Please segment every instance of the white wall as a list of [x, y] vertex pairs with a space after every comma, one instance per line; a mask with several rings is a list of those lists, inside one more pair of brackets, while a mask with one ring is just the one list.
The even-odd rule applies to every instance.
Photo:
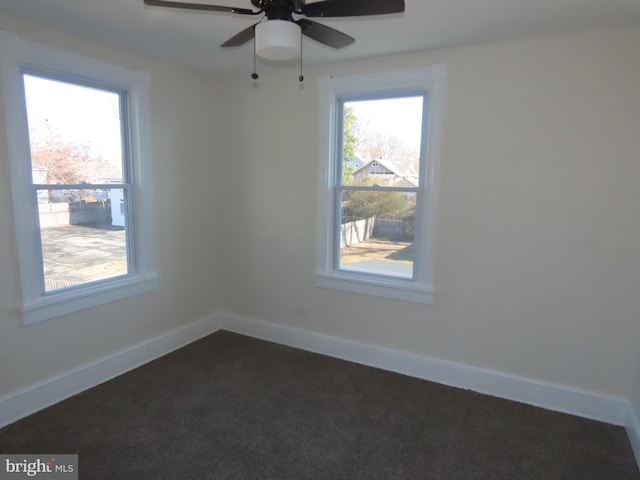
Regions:
[[[232, 158], [223, 164], [226, 202], [224, 252], [224, 310], [237, 314], [417, 354], [487, 368], [536, 380], [626, 398], [631, 397], [640, 330], [640, 256], [637, 251], [640, 234], [640, 161], [640, 98], [638, 94], [640, 31], [630, 29], [610, 29], [434, 51], [318, 67], [305, 67], [305, 87], [298, 87], [296, 67], [261, 68], [259, 85], [253, 86], [248, 74], [226, 82]], [[316, 82], [319, 77], [425, 66], [440, 63], [449, 64], [449, 84], [440, 203], [435, 305], [427, 306], [315, 288], [312, 276], [314, 270], [318, 116]]]
[[[640, 257], [636, 252], [639, 237], [640, 173], [640, 97], [637, 92], [640, 69], [640, 31], [628, 29], [612, 29], [441, 50], [305, 69], [305, 86], [298, 87], [296, 67], [262, 67], [260, 82], [254, 85], [248, 75], [217, 81], [57, 32], [2, 14], [0, 27], [29, 39], [128, 67], [152, 72], [151, 109], [156, 192], [160, 290], [25, 328], [19, 322], [19, 285], [4, 132], [0, 122], [0, 397], [47, 379], [220, 310], [385, 347], [625, 398], [632, 397], [640, 332]], [[320, 289], [313, 286], [318, 133], [316, 80], [320, 77], [425, 66], [447, 62], [450, 76], [441, 189], [435, 304], [428, 306]]]
[[150, 108], [155, 191], [156, 195], [158, 266], [161, 286], [157, 291], [26, 327], [22, 326], [19, 313], [20, 303], [19, 275], [16, 257], [16, 241], [14, 235], [4, 121], [4, 115], [0, 110], [0, 399], [35, 383], [41, 382], [179, 327], [219, 309], [218, 280], [220, 246], [215, 194], [221, 178], [216, 172], [216, 164], [224, 160], [219, 152], [218, 118], [220, 91], [212, 80], [130, 54], [110, 49], [2, 14], [0, 18], [0, 28], [15, 33], [24, 38], [130, 68], [151, 72]]

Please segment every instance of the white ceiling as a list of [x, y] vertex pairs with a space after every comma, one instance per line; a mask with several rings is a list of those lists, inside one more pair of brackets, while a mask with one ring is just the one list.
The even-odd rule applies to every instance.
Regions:
[[[356, 43], [338, 52], [306, 38], [304, 46], [304, 63], [314, 64], [369, 57], [385, 54], [414, 51], [433, 48], [601, 27], [628, 25], [640, 26], [640, 0], [406, 0], [406, 10], [403, 14], [343, 19], [314, 19], [356, 37]], [[0, 0], [0, 10], [113, 46], [138, 52], [144, 55], [219, 75], [246, 72], [252, 69], [252, 43], [240, 47], [223, 49], [218, 46], [234, 34], [255, 22], [256, 17], [219, 13], [186, 11], [145, 6], [141, 0]], [[250, 0], [213, 0], [214, 4], [252, 8]]]

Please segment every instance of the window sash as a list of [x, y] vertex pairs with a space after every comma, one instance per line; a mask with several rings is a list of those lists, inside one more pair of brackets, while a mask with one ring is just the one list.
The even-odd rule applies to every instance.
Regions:
[[344, 148], [344, 116], [345, 104], [350, 102], [384, 100], [391, 100], [415, 97], [422, 97], [422, 122], [419, 164], [419, 188], [424, 187], [424, 176], [423, 172], [426, 166], [426, 155], [425, 157], [428, 125], [429, 93], [429, 89], [404, 89], [398, 91], [392, 90], [385, 92], [350, 94], [342, 95], [336, 97], [336, 112], [337, 118], [335, 122], [336, 132], [336, 150], [335, 185], [340, 186], [347, 186], [342, 183], [343, 167], [342, 159]]
[[[131, 160], [131, 156], [129, 112], [129, 95], [127, 89], [108, 85], [95, 79], [79, 78], [66, 73], [53, 72], [40, 68], [29, 66], [20, 69], [24, 110], [24, 114], [28, 124], [29, 120], [24, 82], [25, 75], [42, 78], [53, 81], [65, 83], [72, 86], [85, 87], [118, 95], [121, 157], [121, 173], [124, 181], [117, 183], [47, 184], [33, 183], [33, 175], [30, 176], [32, 194], [37, 196], [38, 190], [73, 190], [122, 189], [125, 202], [125, 232], [127, 273], [113, 277], [81, 282], [64, 289], [65, 293], [76, 291], [81, 291], [89, 286], [112, 282], [116, 278], [131, 277], [136, 274], [135, 249], [135, 209], [134, 189], [131, 182], [133, 175]], [[38, 283], [43, 296], [54, 297], [60, 293], [59, 289], [47, 291], [45, 285], [46, 280], [45, 274], [44, 256], [41, 233], [33, 240], [38, 249], [36, 257], [40, 265], [38, 271]], [[28, 163], [28, 168], [32, 170], [32, 158], [29, 150]], [[40, 232], [39, 215], [37, 215], [38, 232]], [[27, 134], [30, 142], [30, 134], [27, 130]]]
[[[421, 279], [420, 270], [421, 240], [421, 234], [423, 210], [421, 199], [421, 194], [423, 189], [415, 188], [384, 188], [368, 187], [336, 186], [334, 192], [334, 198], [333, 203], [334, 207], [333, 216], [334, 220], [332, 229], [333, 235], [333, 247], [331, 253], [333, 272], [349, 272], [349, 274], [358, 275], [375, 278], [381, 277], [390, 278], [396, 281], [403, 282], [413, 283]], [[355, 272], [341, 267], [340, 261], [342, 218], [342, 193], [346, 191], [364, 191], [414, 193], [417, 195], [413, 247], [413, 261], [412, 276], [408, 278], [400, 277], [372, 272]]]
[[339, 191], [369, 191], [392, 192], [410, 192], [417, 193], [423, 188], [417, 187], [403, 187], [381, 186], [377, 185], [373, 186], [368, 186], [336, 185], [335, 188]]
[[132, 185], [128, 183], [119, 183], [97, 184], [92, 183], [72, 184], [64, 184], [59, 183], [55, 184], [32, 184], [32, 188], [39, 190], [80, 190], [117, 189], [131, 189]]
[[[86, 287], [98, 284], [111, 282], [115, 279], [135, 276], [137, 273], [135, 241], [136, 230], [134, 226], [135, 210], [132, 199], [134, 190], [132, 185], [128, 184], [117, 184], [57, 184], [53, 185], [45, 184], [37, 184], [32, 186], [33, 195], [37, 195], [37, 191], [48, 190], [95, 190], [99, 189], [118, 190], [123, 190], [123, 194], [125, 209], [124, 220], [125, 218], [125, 247], [127, 266], [127, 272], [120, 275], [99, 279], [84, 281], [65, 288], [65, 293], [75, 290], [81, 290]], [[42, 240], [38, 214], [38, 234], [34, 240], [38, 248], [36, 258], [40, 265], [38, 282], [43, 296], [51, 297], [57, 295], [61, 289], [47, 291], [45, 286], [46, 280]]]
[[[346, 274], [354, 277], [390, 279], [395, 282], [409, 285], [423, 280], [423, 270], [422, 246], [424, 235], [424, 203], [426, 184], [425, 173], [427, 169], [427, 161], [426, 157], [428, 136], [429, 90], [421, 89], [413, 89], [400, 92], [382, 92], [374, 94], [359, 94], [338, 96], [335, 100], [336, 117], [334, 135], [336, 147], [333, 156], [333, 169], [334, 173], [332, 190], [334, 190], [332, 216], [332, 246], [330, 254], [332, 269], [334, 273]], [[369, 186], [347, 185], [343, 184], [344, 120], [345, 104], [353, 101], [389, 100], [402, 99], [411, 97], [422, 97], [422, 118], [421, 139], [419, 157], [418, 187], [404, 187], [377, 185]], [[341, 228], [342, 214], [342, 193], [356, 191], [416, 193], [416, 215], [413, 248], [413, 256], [412, 275], [408, 278], [399, 277], [372, 272], [355, 272], [343, 269], [340, 263]]]

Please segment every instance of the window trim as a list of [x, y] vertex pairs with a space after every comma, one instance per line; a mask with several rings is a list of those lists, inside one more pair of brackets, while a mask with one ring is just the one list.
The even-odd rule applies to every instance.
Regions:
[[[22, 292], [22, 322], [27, 325], [157, 289], [154, 200], [151, 170], [149, 119], [149, 95], [150, 75], [146, 72], [131, 70], [24, 40], [11, 33], [0, 31], [0, 72], [2, 83], [15, 231]], [[97, 86], [126, 93], [128, 141], [129, 147], [133, 222], [129, 227], [132, 236], [131, 253], [135, 262], [135, 271], [126, 276], [115, 277], [44, 294], [41, 289], [42, 275], [42, 255], [39, 234], [38, 205], [32, 190], [28, 129], [22, 76], [25, 72], [45, 75], [62, 80]]]
[[[447, 72], [447, 66], [442, 64], [420, 69], [341, 77], [327, 77], [319, 79], [319, 181], [317, 211], [317, 239], [315, 285], [319, 287], [426, 304], [433, 304], [435, 291], [434, 284], [435, 256], [437, 235], [437, 209], [438, 187], [444, 118]], [[368, 275], [337, 269], [335, 265], [334, 243], [336, 236], [335, 184], [340, 169], [336, 158], [341, 158], [340, 141], [336, 132], [341, 123], [338, 110], [341, 97], [386, 98], [417, 92], [425, 92], [424, 118], [427, 122], [423, 134], [423, 145], [421, 162], [425, 169], [422, 202], [423, 216], [416, 221], [420, 242], [417, 246], [414, 262], [414, 279], [408, 279]]]

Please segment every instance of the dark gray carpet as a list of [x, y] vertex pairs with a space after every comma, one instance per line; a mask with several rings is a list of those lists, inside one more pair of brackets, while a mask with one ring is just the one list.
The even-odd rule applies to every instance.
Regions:
[[222, 331], [0, 430], [0, 453], [79, 453], [81, 479], [189, 479], [263, 479], [286, 480], [321, 479], [414, 479], [615, 480], [640, 479], [625, 429], [411, 378]]

